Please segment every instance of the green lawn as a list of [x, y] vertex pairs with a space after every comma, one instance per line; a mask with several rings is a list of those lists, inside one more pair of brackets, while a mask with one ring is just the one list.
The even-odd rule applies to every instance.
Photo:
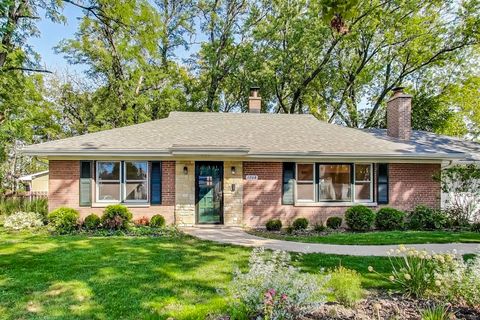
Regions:
[[[124, 237], [51, 236], [47, 234], [8, 233], [0, 228], [0, 319], [164, 319], [171, 317], [178, 319], [203, 319], [209, 314], [225, 312], [226, 301], [217, 289], [225, 288], [230, 281], [235, 266], [246, 268], [250, 249], [217, 244], [188, 237], [167, 238], [151, 237], [128, 238]], [[355, 269], [362, 273], [364, 286], [368, 288], [389, 286], [380, 277], [367, 271], [368, 265], [373, 265], [379, 272], [388, 272], [388, 258], [355, 257], [315, 254], [295, 256], [295, 264], [307, 272], [317, 272], [322, 268], [329, 268], [341, 265]]]
[[282, 234], [265, 231], [252, 230], [248, 233], [267, 238], [312, 243], [341, 244], [346, 245], [369, 245], [392, 244], [412, 244], [435, 243], [452, 243], [456, 242], [471, 243], [480, 243], [480, 233], [462, 231], [458, 232], [448, 231], [393, 231], [377, 232], [355, 233], [348, 232], [344, 233], [332, 233], [325, 235], [294, 235]]

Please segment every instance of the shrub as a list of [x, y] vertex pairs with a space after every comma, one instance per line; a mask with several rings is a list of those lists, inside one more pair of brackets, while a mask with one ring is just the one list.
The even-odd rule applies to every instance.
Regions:
[[435, 279], [436, 279], [437, 289], [443, 299], [449, 302], [453, 301], [459, 304], [466, 304], [471, 307], [476, 307], [480, 306], [480, 255], [476, 254], [472, 259], [466, 261], [460, 256], [453, 260], [452, 264], [449, 268], [437, 273]]
[[326, 222], [326, 226], [331, 229], [336, 229], [340, 228], [340, 227], [342, 223], [342, 218], [338, 217], [329, 217]]
[[377, 229], [382, 230], [400, 230], [404, 228], [405, 212], [392, 208], [385, 208], [380, 208], [376, 214], [376, 220], [375, 224]]
[[361, 205], [356, 205], [347, 209], [345, 216], [346, 222], [349, 228], [354, 231], [367, 231], [372, 229], [375, 221], [375, 213], [369, 208], [365, 206]]
[[52, 227], [55, 232], [62, 234], [69, 233], [75, 230], [77, 226], [78, 218], [79, 220], [79, 215], [78, 211], [74, 210], [75, 209], [65, 207], [61, 207], [49, 213], [48, 216], [49, 225]]
[[305, 230], [308, 226], [309, 223], [307, 219], [305, 218], [298, 218], [293, 221], [292, 226], [294, 230]]
[[31, 200], [27, 198], [21, 197], [4, 198], [0, 197], [0, 215], [9, 215], [13, 214], [17, 212], [35, 212], [41, 215], [44, 222], [46, 222], [46, 220], [48, 209], [48, 204], [47, 199], [35, 199]]
[[277, 231], [281, 230], [282, 226], [282, 224], [281, 220], [277, 219], [272, 219], [268, 221], [267, 221], [266, 225], [266, 229], [269, 231]]
[[106, 228], [112, 230], [116, 230], [127, 229], [128, 225], [132, 218], [132, 213], [128, 209], [128, 208], [123, 205], [108, 205], [105, 209], [101, 219], [102, 225]]
[[8, 229], [17, 230], [39, 227], [43, 226], [43, 220], [41, 215], [37, 213], [33, 212], [17, 212], [13, 214], [6, 217], [4, 223], [4, 227]]
[[319, 222], [321, 223], [316, 223], [314, 226], [314, 231], [317, 232], [322, 232], [326, 231], [327, 228], [324, 224], [323, 226], [323, 222]]
[[417, 230], [435, 230], [443, 228], [447, 225], [448, 220], [445, 214], [438, 210], [433, 209], [426, 206], [421, 205], [416, 207], [409, 217], [408, 225], [410, 229]]
[[95, 230], [99, 227], [101, 222], [99, 217], [95, 214], [89, 214], [84, 220], [84, 227], [88, 230]]
[[242, 273], [238, 270], [235, 271], [232, 283], [226, 291], [229, 298], [232, 316], [240, 318], [287, 319], [297, 319], [309, 312], [316, 309], [320, 305], [325, 302], [325, 298], [321, 292], [325, 292], [325, 282], [329, 280], [327, 276], [320, 279], [317, 275], [301, 272], [298, 268], [291, 266], [289, 253], [279, 251], [266, 252], [261, 248], [254, 248], [249, 260], [249, 269], [246, 273]]
[[363, 295], [363, 291], [361, 287], [361, 277], [355, 270], [351, 270], [340, 266], [334, 270], [330, 275], [330, 279], [327, 285], [332, 291], [334, 298], [341, 304], [347, 307], [352, 307], [361, 299]]
[[[439, 286], [436, 275], [450, 269], [451, 271], [457, 257], [453, 254], [440, 254], [428, 253], [426, 250], [420, 251], [414, 248], [410, 248], [400, 245], [396, 251], [392, 249], [388, 252], [390, 262], [392, 270], [389, 280], [399, 285], [406, 295], [415, 297], [415, 298], [431, 296], [438, 292]], [[370, 266], [369, 271], [374, 273], [374, 268]], [[395, 251], [399, 256], [391, 257]]]
[[134, 224], [137, 226], [149, 226], [149, 218], [145, 216], [138, 218], [134, 220]]
[[150, 227], [155, 227], [157, 228], [164, 227], [166, 222], [164, 217], [162, 215], [158, 214], [157, 214], [153, 216], [152, 217], [150, 221]]
[[475, 232], [479, 232], [480, 234], [480, 222], [476, 222], [478, 223], [473, 223], [470, 227], [471, 231]]

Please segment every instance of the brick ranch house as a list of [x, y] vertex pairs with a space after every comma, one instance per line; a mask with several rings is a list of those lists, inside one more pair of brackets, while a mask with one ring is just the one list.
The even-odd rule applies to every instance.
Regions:
[[[385, 205], [409, 211], [419, 204], [440, 207], [440, 184], [432, 178], [445, 165], [468, 157], [467, 153], [448, 148], [450, 138], [415, 132], [411, 129], [411, 97], [398, 88], [387, 103], [387, 130], [363, 130], [344, 127], [320, 121], [311, 115], [267, 114], [260, 113], [261, 100], [257, 88], [252, 88], [249, 103], [250, 113], [201, 113], [173, 112], [165, 119], [29, 146], [23, 152], [28, 155], [49, 159], [49, 211], [64, 205], [79, 210], [83, 217], [91, 213], [101, 214], [106, 205], [121, 203], [129, 207], [135, 218], [162, 214], [168, 223], [180, 225], [221, 224], [231, 226], [262, 227], [270, 218], [278, 218], [287, 224], [297, 217], [306, 217], [313, 223], [325, 222], [329, 216], [342, 216], [348, 207], [360, 203], [374, 208]], [[437, 138], [448, 139], [446, 144], [437, 144]]]

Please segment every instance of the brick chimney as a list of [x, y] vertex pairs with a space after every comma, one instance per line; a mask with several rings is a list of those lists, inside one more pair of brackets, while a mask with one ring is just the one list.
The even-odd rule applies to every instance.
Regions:
[[259, 94], [259, 87], [251, 87], [250, 89], [249, 104], [248, 102], [249, 112], [252, 113], [260, 113], [261, 109], [261, 98]]
[[404, 140], [409, 140], [411, 136], [412, 126], [411, 128], [412, 100], [412, 96], [403, 92], [404, 87], [397, 87], [392, 90], [393, 94], [387, 102], [387, 134], [388, 136]]

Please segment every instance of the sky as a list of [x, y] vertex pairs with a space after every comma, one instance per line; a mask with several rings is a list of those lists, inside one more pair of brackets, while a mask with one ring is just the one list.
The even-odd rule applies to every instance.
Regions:
[[[63, 39], [73, 38], [79, 26], [81, 18], [84, 14], [81, 9], [72, 5], [67, 3], [62, 12], [66, 19], [65, 24], [61, 23], [55, 23], [44, 17], [37, 23], [37, 27], [40, 33], [40, 37], [32, 37], [29, 42], [35, 52], [41, 55], [42, 65], [48, 70], [55, 72], [69, 71], [69, 73], [80, 73], [86, 70], [86, 65], [70, 65], [62, 54], [55, 53], [54, 47], [58, 45]], [[176, 54], [180, 63], [186, 58], [190, 56], [192, 52], [199, 51], [199, 41], [205, 40], [205, 36], [201, 34], [197, 31], [197, 39], [194, 39], [195, 44], [191, 45], [188, 50], [182, 48], [178, 48]]]
[[83, 16], [81, 9], [78, 8], [71, 5], [66, 5], [63, 12], [67, 20], [65, 24], [52, 22], [48, 19], [44, 18], [36, 24], [40, 32], [40, 36], [31, 38], [29, 42], [35, 52], [39, 53], [42, 59], [42, 63], [48, 70], [55, 71], [72, 70], [79, 71], [83, 71], [85, 67], [79, 66], [74, 66], [68, 65], [67, 61], [61, 55], [54, 52], [54, 48], [61, 40], [73, 37], [79, 25], [79, 17]]

